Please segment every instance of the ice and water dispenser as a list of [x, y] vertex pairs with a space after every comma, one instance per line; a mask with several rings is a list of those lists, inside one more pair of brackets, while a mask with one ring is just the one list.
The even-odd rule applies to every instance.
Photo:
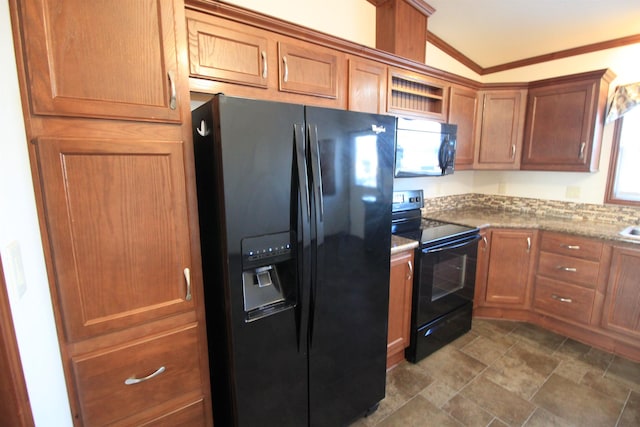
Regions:
[[241, 242], [242, 256], [242, 274], [245, 320], [249, 322], [295, 306], [296, 280], [296, 267], [292, 241], [295, 242], [294, 233], [288, 231], [279, 233], [243, 238]]

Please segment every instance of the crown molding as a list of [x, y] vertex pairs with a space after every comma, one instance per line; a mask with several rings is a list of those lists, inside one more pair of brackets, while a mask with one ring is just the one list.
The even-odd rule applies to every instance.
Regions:
[[638, 43], [640, 43], [640, 34], [605, 41], [582, 46], [559, 51], [488, 67], [482, 67], [433, 33], [429, 31], [427, 33], [427, 41], [478, 74], [485, 75], [550, 61], [584, 54]]

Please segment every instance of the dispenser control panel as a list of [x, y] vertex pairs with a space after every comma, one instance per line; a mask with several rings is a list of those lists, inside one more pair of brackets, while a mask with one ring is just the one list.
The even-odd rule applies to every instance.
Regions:
[[291, 258], [293, 237], [293, 233], [288, 231], [286, 232], [278, 233], [266, 235], [249, 237], [242, 239], [242, 252], [243, 264], [270, 264]]

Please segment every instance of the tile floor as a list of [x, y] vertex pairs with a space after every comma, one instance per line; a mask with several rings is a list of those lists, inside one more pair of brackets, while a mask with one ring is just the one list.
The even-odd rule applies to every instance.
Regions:
[[349, 427], [488, 426], [523, 426], [640, 427], [640, 365], [531, 325], [517, 322], [485, 320], [474, 320], [472, 330], [464, 336], [418, 363], [403, 362], [387, 373], [386, 397], [376, 412]]

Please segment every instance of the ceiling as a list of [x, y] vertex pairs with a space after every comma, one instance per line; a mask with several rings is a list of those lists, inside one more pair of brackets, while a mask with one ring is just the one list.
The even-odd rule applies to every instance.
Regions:
[[423, 0], [436, 10], [428, 19], [428, 31], [472, 62], [482, 69], [490, 69], [514, 62], [618, 39], [618, 45], [640, 41], [640, 0]]

